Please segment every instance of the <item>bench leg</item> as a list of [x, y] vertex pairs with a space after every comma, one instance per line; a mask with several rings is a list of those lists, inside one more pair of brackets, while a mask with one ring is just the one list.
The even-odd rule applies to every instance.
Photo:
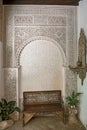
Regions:
[[68, 120], [68, 113], [67, 113], [64, 111], [58, 111], [60, 112], [56, 112], [56, 115], [62, 119], [64, 124], [66, 124]]
[[68, 121], [69, 116], [69, 112], [68, 109], [65, 109], [63, 113], [63, 121], [65, 125]]
[[29, 121], [35, 114], [36, 113], [33, 113], [23, 112], [23, 126], [25, 126]]

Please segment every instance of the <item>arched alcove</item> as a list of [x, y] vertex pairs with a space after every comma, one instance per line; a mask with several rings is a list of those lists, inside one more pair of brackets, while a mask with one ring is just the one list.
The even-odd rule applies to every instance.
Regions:
[[43, 40], [37, 40], [33, 41], [29, 44], [26, 45], [22, 51], [20, 55], [20, 63], [21, 67], [20, 72], [20, 91], [20, 100], [22, 100], [23, 92], [24, 91], [32, 91], [49, 90], [62, 90], [62, 92], [64, 88], [63, 83], [64, 82], [63, 75], [63, 57], [62, 57], [60, 49], [53, 43], [51, 41]]
[[[35, 6], [36, 5], [29, 5], [25, 7], [25, 5], [22, 6], [7, 6], [4, 8], [5, 24], [6, 28], [5, 30], [6, 34], [5, 41], [6, 41], [4, 47], [6, 51], [5, 50], [4, 59], [4, 84], [6, 99], [10, 100], [8, 99], [16, 100], [18, 105], [19, 101], [19, 98], [22, 98], [22, 87], [25, 89], [25, 88], [29, 87], [29, 88], [33, 87], [33, 84], [30, 84], [30, 79], [31, 78], [27, 79], [27, 85], [25, 79], [24, 88], [21, 84], [21, 80], [23, 81], [21, 78], [22, 68], [23, 68], [23, 64], [21, 64], [21, 58], [23, 54], [24, 56], [24, 51], [34, 45], [34, 41], [35, 43], [38, 41], [42, 41], [41, 44], [42, 45], [44, 40], [46, 41], [44, 45], [50, 44], [49, 46], [53, 45], [54, 51], [53, 51], [51, 47], [49, 49], [51, 55], [52, 52], [56, 52], [55, 50], [57, 50], [57, 56], [59, 53], [62, 60], [60, 65], [63, 66], [61, 70], [62, 80], [63, 95], [66, 96], [74, 89], [76, 90], [77, 86], [77, 82], [76, 75], [69, 69], [69, 65], [73, 66], [76, 64], [77, 54], [76, 24], [76, 16], [77, 12], [76, 7], [65, 7], [61, 6], [61, 7], [57, 6], [55, 7], [51, 5], [47, 6], [43, 5], [44, 6], [39, 5]], [[50, 86], [55, 84], [51, 84], [51, 77], [48, 84], [48, 81], [46, 77], [46, 81], [43, 74], [41, 74], [42, 80], [39, 84], [37, 88], [37, 90], [39, 86], [41, 90], [40, 83], [41, 87], [44, 82], [43, 89], [45, 85], [45, 88], [47, 83], [49, 87]], [[46, 74], [46, 69], [44, 69], [45, 74], [45, 78], [46, 76], [48, 77], [53, 74], [46, 75], [49, 73]], [[59, 62], [58, 58], [55, 58], [55, 61]], [[23, 62], [25, 60], [26, 56], [22, 59]], [[30, 60], [28, 57], [25, 61], [29, 60], [30, 63]], [[35, 79], [39, 78], [36, 74]], [[59, 81], [57, 81], [58, 85], [57, 90], [59, 86]], [[30, 74], [30, 68], [27, 72]], [[35, 70], [34, 66], [33, 68], [37, 73], [37, 69]], [[40, 69], [40, 67], [38, 67], [38, 72]], [[28, 50], [29, 55], [30, 55], [30, 51]], [[45, 58], [45, 62], [48, 56], [49, 55]], [[48, 66], [50, 66], [51, 62], [50, 64], [50, 61]], [[56, 66], [60, 66], [58, 65], [56, 64]], [[58, 78], [54, 78], [59, 80]], [[36, 85], [35, 83], [35, 87], [36, 89]], [[21, 105], [23, 105], [21, 101]], [[43, 50], [42, 53], [44, 54]], [[31, 70], [33, 70], [32, 67]]]
[[29, 44], [33, 43], [33, 41], [35, 41], [39, 40], [40, 42], [40, 40], [44, 41], [44, 40], [48, 42], [50, 42], [56, 46], [60, 52], [62, 57], [63, 63], [65, 66], [66, 64], [66, 58], [64, 50], [57, 41], [56, 41], [50, 37], [42, 36], [37, 36], [35, 37], [30, 38], [26, 40], [25, 41], [25, 42], [21, 45], [20, 46], [16, 52], [16, 56], [15, 54], [16, 58], [16, 59], [15, 63], [16, 67], [20, 66], [20, 60], [21, 54], [25, 47]]

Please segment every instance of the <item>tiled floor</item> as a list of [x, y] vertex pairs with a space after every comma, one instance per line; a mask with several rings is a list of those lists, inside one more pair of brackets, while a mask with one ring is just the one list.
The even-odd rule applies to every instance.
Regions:
[[30, 122], [26, 125], [23, 127], [22, 126], [22, 120], [21, 120], [17, 122], [11, 127], [8, 129], [6, 130], [85, 130], [85, 129], [82, 125], [78, 123], [70, 124], [69, 123], [66, 125], [64, 125], [62, 121], [59, 117], [51, 116], [44, 117], [46, 116], [42, 117], [36, 117], [32, 118]]

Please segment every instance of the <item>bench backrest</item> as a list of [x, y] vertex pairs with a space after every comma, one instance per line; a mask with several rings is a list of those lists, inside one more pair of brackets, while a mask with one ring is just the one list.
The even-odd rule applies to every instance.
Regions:
[[60, 104], [62, 100], [60, 99], [62, 99], [61, 96], [61, 90], [52, 90], [50, 91], [29, 91], [23, 92], [23, 101], [24, 105], [32, 105], [39, 104], [37, 105], [42, 104], [46, 104], [59, 103]]

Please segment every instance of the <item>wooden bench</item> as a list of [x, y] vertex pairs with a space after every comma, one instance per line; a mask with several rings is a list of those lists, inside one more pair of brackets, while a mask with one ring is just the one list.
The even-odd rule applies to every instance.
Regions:
[[50, 91], [35, 91], [27, 92], [23, 92], [23, 108], [24, 106], [23, 115], [23, 126], [27, 123], [28, 123], [30, 119], [34, 116], [38, 114], [45, 113], [54, 113], [59, 114], [57, 113], [62, 112], [63, 116], [63, 120], [65, 124], [66, 122], [66, 117], [67, 119], [66, 115], [67, 116], [65, 111], [63, 101], [62, 102], [61, 90], [54, 90]]

